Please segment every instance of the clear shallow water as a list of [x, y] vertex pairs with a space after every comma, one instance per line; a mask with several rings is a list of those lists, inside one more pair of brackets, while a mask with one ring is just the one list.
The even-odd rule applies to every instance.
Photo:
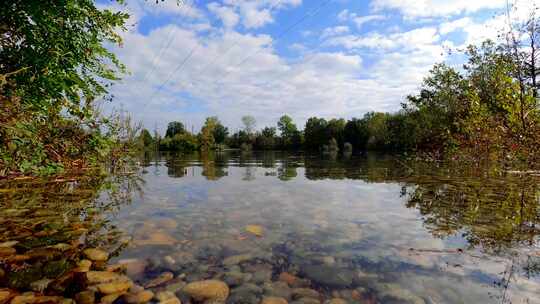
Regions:
[[[224, 280], [231, 289], [230, 303], [258, 303], [263, 295], [290, 294], [293, 287], [309, 287], [320, 292], [322, 300], [340, 296], [350, 302], [371, 303], [540, 303], [540, 249], [537, 244], [540, 218], [540, 176], [500, 174], [489, 168], [449, 167], [406, 161], [388, 156], [306, 156], [273, 152], [248, 154], [231, 152], [207, 156], [148, 156], [136, 175], [122, 175], [103, 183], [113, 187], [72, 188], [67, 196], [66, 184], [61, 182], [58, 189], [42, 186], [15, 192], [4, 189], [3, 215], [14, 210], [21, 201], [54, 204], [59, 198], [80, 197], [80, 193], [97, 193], [84, 201], [92, 203], [92, 209], [73, 213], [80, 220], [94, 213], [93, 224], [102, 221], [94, 236], [86, 239], [116, 252], [111, 262], [129, 263], [128, 274], [134, 281], [143, 282], [168, 270], [188, 282], [212, 278]], [[276, 283], [283, 271], [296, 276], [296, 286]], [[4, 239], [19, 232], [2, 231]]]

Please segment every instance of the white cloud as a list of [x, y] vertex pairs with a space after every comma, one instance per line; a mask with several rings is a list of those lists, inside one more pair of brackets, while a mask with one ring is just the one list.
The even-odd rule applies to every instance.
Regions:
[[356, 13], [352, 13], [347, 9], [345, 9], [338, 14], [338, 20], [342, 22], [346, 22], [350, 21], [354, 23], [358, 29], [361, 29], [364, 24], [375, 21], [385, 20], [387, 16], [381, 15], [372, 15], [360, 16]]
[[444, 35], [453, 32], [457, 30], [465, 29], [465, 28], [473, 23], [473, 22], [469, 17], [465, 17], [463, 18], [462, 18], [440, 24], [439, 29], [440, 33]]
[[437, 33], [437, 29], [432, 27], [425, 27], [411, 30], [411, 31], [387, 34], [383, 34], [376, 32], [372, 32], [365, 34], [340, 36], [329, 39], [327, 43], [330, 45], [338, 46], [342, 46], [348, 49], [370, 48], [375, 49], [392, 49], [399, 48], [403, 51], [421, 48], [431, 45], [437, 42], [440, 38]]
[[226, 6], [220, 5], [219, 3], [213, 2], [207, 5], [208, 10], [216, 15], [222, 21], [223, 25], [227, 28], [233, 28], [239, 21], [239, 16], [235, 11], [233, 8]]
[[348, 33], [350, 30], [348, 26], [333, 26], [335, 27], [330, 27], [325, 29], [322, 34], [320, 38], [324, 38], [336, 36], [343, 34]]
[[385, 20], [386, 18], [385, 16], [381, 15], [369, 15], [367, 16], [360, 16], [353, 18], [353, 21], [359, 29], [360, 28], [365, 24], [374, 21]]
[[500, 9], [506, 7], [506, 0], [454, 0], [450, 1], [432, 0], [373, 0], [370, 5], [374, 11], [381, 11], [387, 9], [392, 9], [399, 10], [406, 18], [425, 17], [430, 17], [434, 16], [438, 17], [454, 15], [462, 13], [471, 13], [486, 9]]

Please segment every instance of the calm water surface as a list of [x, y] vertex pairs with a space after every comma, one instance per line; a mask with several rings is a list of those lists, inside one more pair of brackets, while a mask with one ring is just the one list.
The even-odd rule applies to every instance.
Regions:
[[[128, 274], [135, 281], [141, 282], [169, 270], [186, 282], [215, 278], [225, 281], [231, 288], [230, 303], [258, 303], [263, 295], [290, 295], [292, 288], [308, 286], [320, 292], [323, 298], [341, 297], [357, 303], [540, 303], [540, 249], [537, 245], [540, 219], [540, 177], [532, 175], [502, 174], [485, 167], [463, 166], [459, 167], [413, 162], [390, 156], [310, 156], [275, 152], [259, 153], [228, 152], [210, 155], [176, 156], [172, 155], [148, 156], [139, 168], [128, 174], [108, 179], [90, 187], [68, 181], [41, 185], [6, 187], [1, 192], [3, 222], [12, 225], [1, 230], [4, 239], [27, 239], [21, 226], [43, 208], [60, 222], [100, 223], [98, 228], [91, 228], [84, 241], [107, 248], [116, 255], [110, 262], [129, 263]], [[297, 277], [291, 286], [278, 282], [283, 271]]]

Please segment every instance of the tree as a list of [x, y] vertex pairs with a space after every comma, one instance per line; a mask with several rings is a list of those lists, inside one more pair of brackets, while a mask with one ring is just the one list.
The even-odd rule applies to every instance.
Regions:
[[352, 145], [353, 149], [358, 150], [362, 150], [366, 149], [368, 138], [369, 140], [369, 133], [368, 133], [366, 121], [362, 119], [353, 118], [346, 123], [343, 133], [344, 133], [344, 140]]
[[118, 73], [124, 71], [124, 66], [120, 64], [115, 55], [105, 45], [111, 43], [119, 45], [122, 41], [116, 30], [122, 29], [129, 16], [125, 13], [99, 8], [94, 1], [64, 0], [66, 1], [9, 1], [3, 4], [0, 10], [0, 63], [0, 75], [5, 78], [2, 82], [2, 95], [9, 97], [19, 97], [24, 106], [31, 111], [36, 111], [43, 115], [50, 111], [57, 113], [64, 111], [81, 119], [91, 117], [93, 109], [93, 101], [107, 92], [108, 83], [118, 79]]
[[218, 120], [214, 129], [213, 135], [216, 143], [219, 144], [223, 144], [225, 141], [229, 133], [228, 128], [222, 125], [222, 123]]
[[279, 120], [277, 124], [281, 134], [282, 140], [282, 145], [287, 148], [289, 148], [293, 146], [297, 146], [299, 143], [299, 133], [296, 126], [293, 122], [292, 118], [287, 115], [283, 115]]
[[215, 139], [213, 135], [216, 127], [219, 123], [219, 121], [217, 117], [213, 116], [213, 117], [207, 117], [204, 125], [201, 130], [199, 137], [200, 137], [200, 141], [201, 149], [205, 151], [208, 151], [212, 149], [215, 142]]
[[141, 132], [140, 136], [142, 143], [144, 147], [150, 147], [154, 142], [154, 141], [150, 133], [147, 129], [142, 129]]
[[254, 117], [249, 115], [247, 115], [242, 117], [242, 122], [244, 125], [244, 129], [247, 134], [251, 135], [255, 129], [256, 121]]
[[166, 132], [166, 137], [173, 137], [177, 134], [182, 134], [186, 132], [184, 125], [181, 122], [177, 121], [172, 121], [174, 122], [169, 122]]
[[328, 122], [324, 118], [310, 117], [307, 122], [304, 130], [305, 144], [308, 149], [317, 150], [319, 149], [328, 142], [330, 138], [328, 136], [327, 130]]

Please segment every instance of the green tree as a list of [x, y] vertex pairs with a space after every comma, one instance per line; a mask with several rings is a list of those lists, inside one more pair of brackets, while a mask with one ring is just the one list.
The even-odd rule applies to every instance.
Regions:
[[213, 147], [215, 142], [214, 133], [216, 126], [221, 123], [219, 123], [219, 119], [215, 116], [211, 117], [206, 118], [205, 124], [203, 126], [199, 135], [201, 148], [204, 151], [210, 151]]
[[184, 124], [178, 121], [168, 122], [168, 126], [167, 128], [165, 137], [169, 137], [171, 138], [178, 134], [182, 134], [186, 132], [184, 125]]
[[150, 133], [147, 129], [142, 129], [140, 135], [141, 140], [144, 147], [151, 147], [154, 143], [154, 141], [151, 134]]
[[218, 120], [215, 126], [213, 133], [214, 138], [216, 143], [219, 144], [223, 144], [225, 141], [229, 133], [229, 131], [227, 127], [226, 127]]
[[82, 0], [66, 0], [62, 1], [6, 1], [0, 10], [0, 63], [0, 73], [2, 77], [2, 95], [9, 98], [18, 97], [27, 111], [35, 111], [44, 115], [49, 111], [56, 113], [64, 111], [81, 119], [88, 119], [92, 117], [93, 101], [105, 94], [109, 83], [118, 79], [118, 72], [124, 72], [124, 67], [119, 62], [114, 54], [109, 51], [105, 44], [111, 43], [119, 45], [122, 41], [116, 30], [122, 29], [129, 14], [99, 8], [94, 1]]
[[329, 139], [327, 130], [328, 122], [323, 118], [312, 117], [307, 120], [306, 125], [304, 130], [305, 144], [308, 149], [317, 150], [327, 143]]

